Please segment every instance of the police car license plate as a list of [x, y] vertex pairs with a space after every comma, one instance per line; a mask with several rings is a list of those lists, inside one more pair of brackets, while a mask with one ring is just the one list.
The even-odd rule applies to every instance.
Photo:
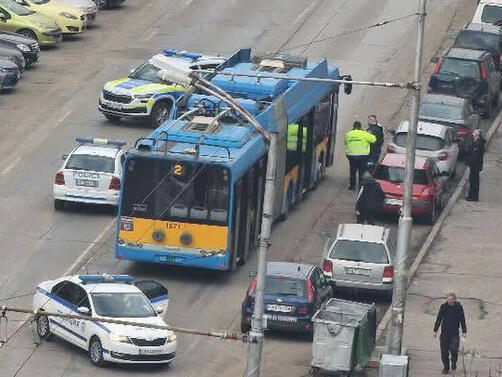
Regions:
[[98, 187], [98, 181], [85, 179], [76, 179], [76, 184], [77, 186], [90, 187]]
[[162, 351], [159, 346], [159, 348], [151, 348], [139, 349], [139, 355], [154, 355], [161, 354], [162, 352]]
[[387, 199], [389, 198], [385, 199], [385, 204], [398, 206], [402, 206], [403, 205], [403, 201], [400, 199]]
[[122, 109], [122, 105], [118, 103], [112, 102], [107, 102], [107, 104], [110, 108], [117, 109]]
[[268, 321], [269, 320], [287, 322], [297, 322], [297, 317], [286, 316], [282, 315], [268, 314], [264, 314], [264, 318]]

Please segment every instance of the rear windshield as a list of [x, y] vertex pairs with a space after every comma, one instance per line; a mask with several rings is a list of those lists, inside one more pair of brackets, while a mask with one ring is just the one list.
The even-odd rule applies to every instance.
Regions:
[[[444, 148], [444, 141], [440, 138], [432, 136], [426, 135], [417, 135], [416, 148], [421, 150], [436, 151]], [[395, 135], [393, 142], [397, 145], [401, 147], [406, 147], [407, 139], [407, 133], [399, 133]]]
[[281, 295], [301, 297], [306, 297], [306, 284], [304, 280], [283, 277], [267, 276], [265, 286], [265, 294], [272, 295]]
[[419, 115], [423, 116], [457, 120], [462, 120], [462, 112], [460, 107], [453, 106], [441, 104], [428, 103], [424, 103], [420, 105]]
[[345, 240], [338, 240], [335, 244], [333, 249], [330, 254], [330, 258], [334, 259], [368, 263], [374, 263], [385, 264], [389, 263], [387, 254], [385, 248], [382, 244], [361, 241]]
[[497, 56], [500, 49], [499, 43], [500, 41], [500, 36], [498, 35], [480, 31], [470, 30], [465, 30], [460, 32], [455, 41], [454, 47], [457, 47], [471, 49], [480, 49], [489, 51], [493, 54]]
[[502, 8], [501, 6], [493, 5], [485, 5], [481, 16], [481, 21], [487, 23], [494, 23], [500, 20], [502, 20]]
[[110, 157], [100, 156], [81, 154], [73, 154], [69, 159], [66, 165], [65, 169], [82, 170], [100, 172], [109, 173], [113, 173], [115, 169], [115, 159]]
[[458, 76], [480, 79], [480, 71], [478, 62], [476, 61], [452, 58], [445, 58], [442, 63], [440, 68], [439, 73]]
[[[404, 167], [392, 167], [383, 165], [379, 165], [375, 173], [375, 179], [378, 179], [388, 181], [395, 183], [400, 183], [404, 181], [404, 177], [405, 171]], [[427, 184], [427, 178], [425, 170], [414, 169], [414, 184]]]

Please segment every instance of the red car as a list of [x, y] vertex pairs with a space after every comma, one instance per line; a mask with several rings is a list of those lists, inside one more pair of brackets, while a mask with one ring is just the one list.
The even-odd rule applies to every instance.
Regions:
[[[441, 174], [433, 159], [417, 156], [415, 160], [415, 164], [412, 203], [412, 216], [425, 216], [430, 224], [434, 223], [437, 217], [438, 209], [442, 208], [446, 203], [447, 199], [447, 184], [448, 180], [447, 173]], [[392, 213], [399, 213], [401, 207], [403, 202], [404, 188], [403, 183], [405, 171], [405, 154], [399, 154], [387, 153], [375, 170], [374, 178], [378, 181], [386, 195], [385, 202], [381, 208], [381, 212]]]

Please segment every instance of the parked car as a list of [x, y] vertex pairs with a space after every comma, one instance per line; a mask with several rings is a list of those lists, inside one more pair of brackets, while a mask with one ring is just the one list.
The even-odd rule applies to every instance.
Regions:
[[86, 30], [86, 16], [80, 9], [50, 0], [14, 0], [19, 4], [30, 10], [50, 17], [54, 19], [61, 30], [63, 34], [80, 34]]
[[38, 61], [39, 59], [40, 48], [36, 40], [29, 38], [19, 34], [7, 32], [0, 32], [0, 47], [4, 47], [17, 48], [22, 54], [28, 66]]
[[455, 133], [455, 140], [459, 147], [460, 154], [465, 154], [472, 140], [472, 130], [480, 127], [480, 115], [474, 111], [473, 105], [469, 99], [445, 95], [431, 94], [426, 94], [422, 98], [419, 110], [419, 119], [426, 122], [445, 125], [451, 127]]
[[12, 0], [0, 0], [0, 31], [8, 31], [17, 33], [36, 40], [42, 46], [53, 46], [59, 44], [62, 40], [62, 35], [61, 30], [53, 18], [32, 11]]
[[[265, 286], [265, 300], [264, 315], [267, 321], [267, 329], [271, 329], [310, 333], [312, 329], [311, 318], [324, 302], [333, 296], [333, 288], [326, 279], [320, 267], [314, 265], [283, 262], [268, 262]], [[255, 291], [257, 282], [256, 277], [252, 281], [242, 305], [241, 330], [244, 333], [249, 331], [251, 319], [253, 313], [255, 300]]]
[[493, 58], [496, 66], [499, 70], [502, 69], [502, 26], [491, 25], [471, 23], [467, 25], [460, 31], [455, 40], [453, 47], [477, 50], [484, 50], [489, 51]]
[[498, 104], [500, 92], [501, 73], [495, 65], [492, 56], [488, 51], [484, 51], [458, 48], [452, 48], [438, 60], [435, 67], [428, 86], [428, 93], [448, 94], [464, 98], [470, 98], [478, 110], [483, 111], [484, 117], [489, 117]]
[[473, 23], [477, 23], [494, 24], [498, 21], [502, 20], [502, 0], [480, 0], [472, 20]]
[[19, 67], [14, 63], [10, 60], [6, 59], [2, 59], [0, 56], [0, 73], [3, 77], [3, 79], [0, 79], [1, 83], [0, 89], [2, 90], [6, 89], [10, 89], [14, 87], [17, 83], [19, 79], [20, 75]]
[[62, 4], [73, 7], [78, 9], [85, 14], [86, 18], [86, 24], [89, 25], [95, 22], [98, 9], [97, 5], [95, 4], [93, 0], [55, 0], [56, 3]]
[[385, 227], [359, 224], [339, 224], [335, 238], [327, 242], [324, 253], [323, 271], [329, 282], [335, 285], [337, 289], [342, 288], [348, 288], [366, 291], [375, 291], [383, 293], [389, 297], [392, 297], [394, 274], [393, 258], [395, 254], [395, 242], [390, 236], [390, 229]]
[[[440, 171], [445, 173], [450, 176], [455, 176], [459, 150], [458, 144], [454, 141], [456, 137], [454, 132], [450, 127], [434, 123], [419, 121], [417, 128], [416, 155], [431, 158], [435, 161]], [[403, 121], [395, 132], [392, 140], [387, 147], [387, 152], [394, 153], [405, 154], [409, 123], [408, 121]]]
[[[436, 221], [439, 209], [445, 206], [447, 199], [447, 192], [448, 184], [447, 173], [441, 173], [433, 159], [417, 156], [415, 160], [414, 173], [414, 180], [412, 192], [412, 216], [425, 216], [429, 224], [433, 224]], [[379, 211], [386, 213], [399, 213], [401, 207], [403, 203], [404, 187], [403, 183], [404, 179], [405, 155], [388, 153], [384, 157], [375, 170], [374, 177], [379, 183], [386, 196], [385, 202]]]
[[26, 65], [26, 62], [24, 58], [22, 53], [16, 47], [4, 46], [0, 43], [0, 58], [6, 59], [11, 61], [17, 65], [21, 74], [24, 70]]

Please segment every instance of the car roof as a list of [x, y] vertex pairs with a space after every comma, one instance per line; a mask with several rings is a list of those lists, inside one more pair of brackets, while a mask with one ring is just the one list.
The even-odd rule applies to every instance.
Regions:
[[495, 34], [501, 34], [502, 32], [502, 26], [492, 25], [494, 24], [476, 23], [473, 23], [466, 25], [463, 30], [478, 31], [486, 33]]
[[307, 278], [311, 271], [315, 266], [310, 264], [304, 264], [288, 262], [267, 262], [267, 276], [271, 276], [278, 275], [285, 276], [293, 278], [303, 279]]
[[80, 275], [74, 275], [72, 276], [67, 276], [56, 280], [57, 284], [62, 281], [67, 280], [76, 284], [83, 288], [86, 292], [91, 293], [101, 293], [108, 292], [106, 293], [121, 292], [142, 292], [136, 286], [126, 283], [115, 283], [111, 282], [95, 283], [96, 282], [89, 283], [85, 283], [80, 279]]
[[[406, 156], [405, 154], [387, 153], [384, 157], [380, 164], [383, 165], [393, 167], [405, 167]], [[415, 156], [415, 164], [414, 169], [420, 170], [424, 170], [427, 162], [428, 158], [421, 156]]]
[[104, 146], [89, 145], [83, 144], [85, 145], [80, 145], [75, 148], [71, 154], [80, 154], [100, 156], [115, 158], [117, 154], [120, 150], [120, 148], [109, 146], [110, 147]]
[[489, 54], [487, 51], [483, 50], [476, 50], [461, 48], [451, 48], [445, 55], [445, 57], [450, 58], [462, 59], [467, 60], [473, 60], [478, 61], [482, 59], [484, 55]]
[[385, 241], [389, 233], [389, 229], [384, 227], [380, 226], [361, 224], [339, 224], [337, 232], [337, 239], [359, 240], [371, 242], [378, 242]]
[[[417, 128], [417, 134], [422, 135], [432, 136], [442, 138], [444, 137], [449, 128], [448, 126], [430, 122], [420, 121], [419, 120]], [[405, 120], [406, 121], [402, 121], [400, 125], [396, 131], [396, 133], [408, 133], [409, 121]]]
[[454, 96], [445, 95], [439, 94], [427, 94], [422, 97], [421, 104], [427, 103], [428, 104], [441, 104], [449, 106], [458, 107], [462, 107], [467, 99]]

